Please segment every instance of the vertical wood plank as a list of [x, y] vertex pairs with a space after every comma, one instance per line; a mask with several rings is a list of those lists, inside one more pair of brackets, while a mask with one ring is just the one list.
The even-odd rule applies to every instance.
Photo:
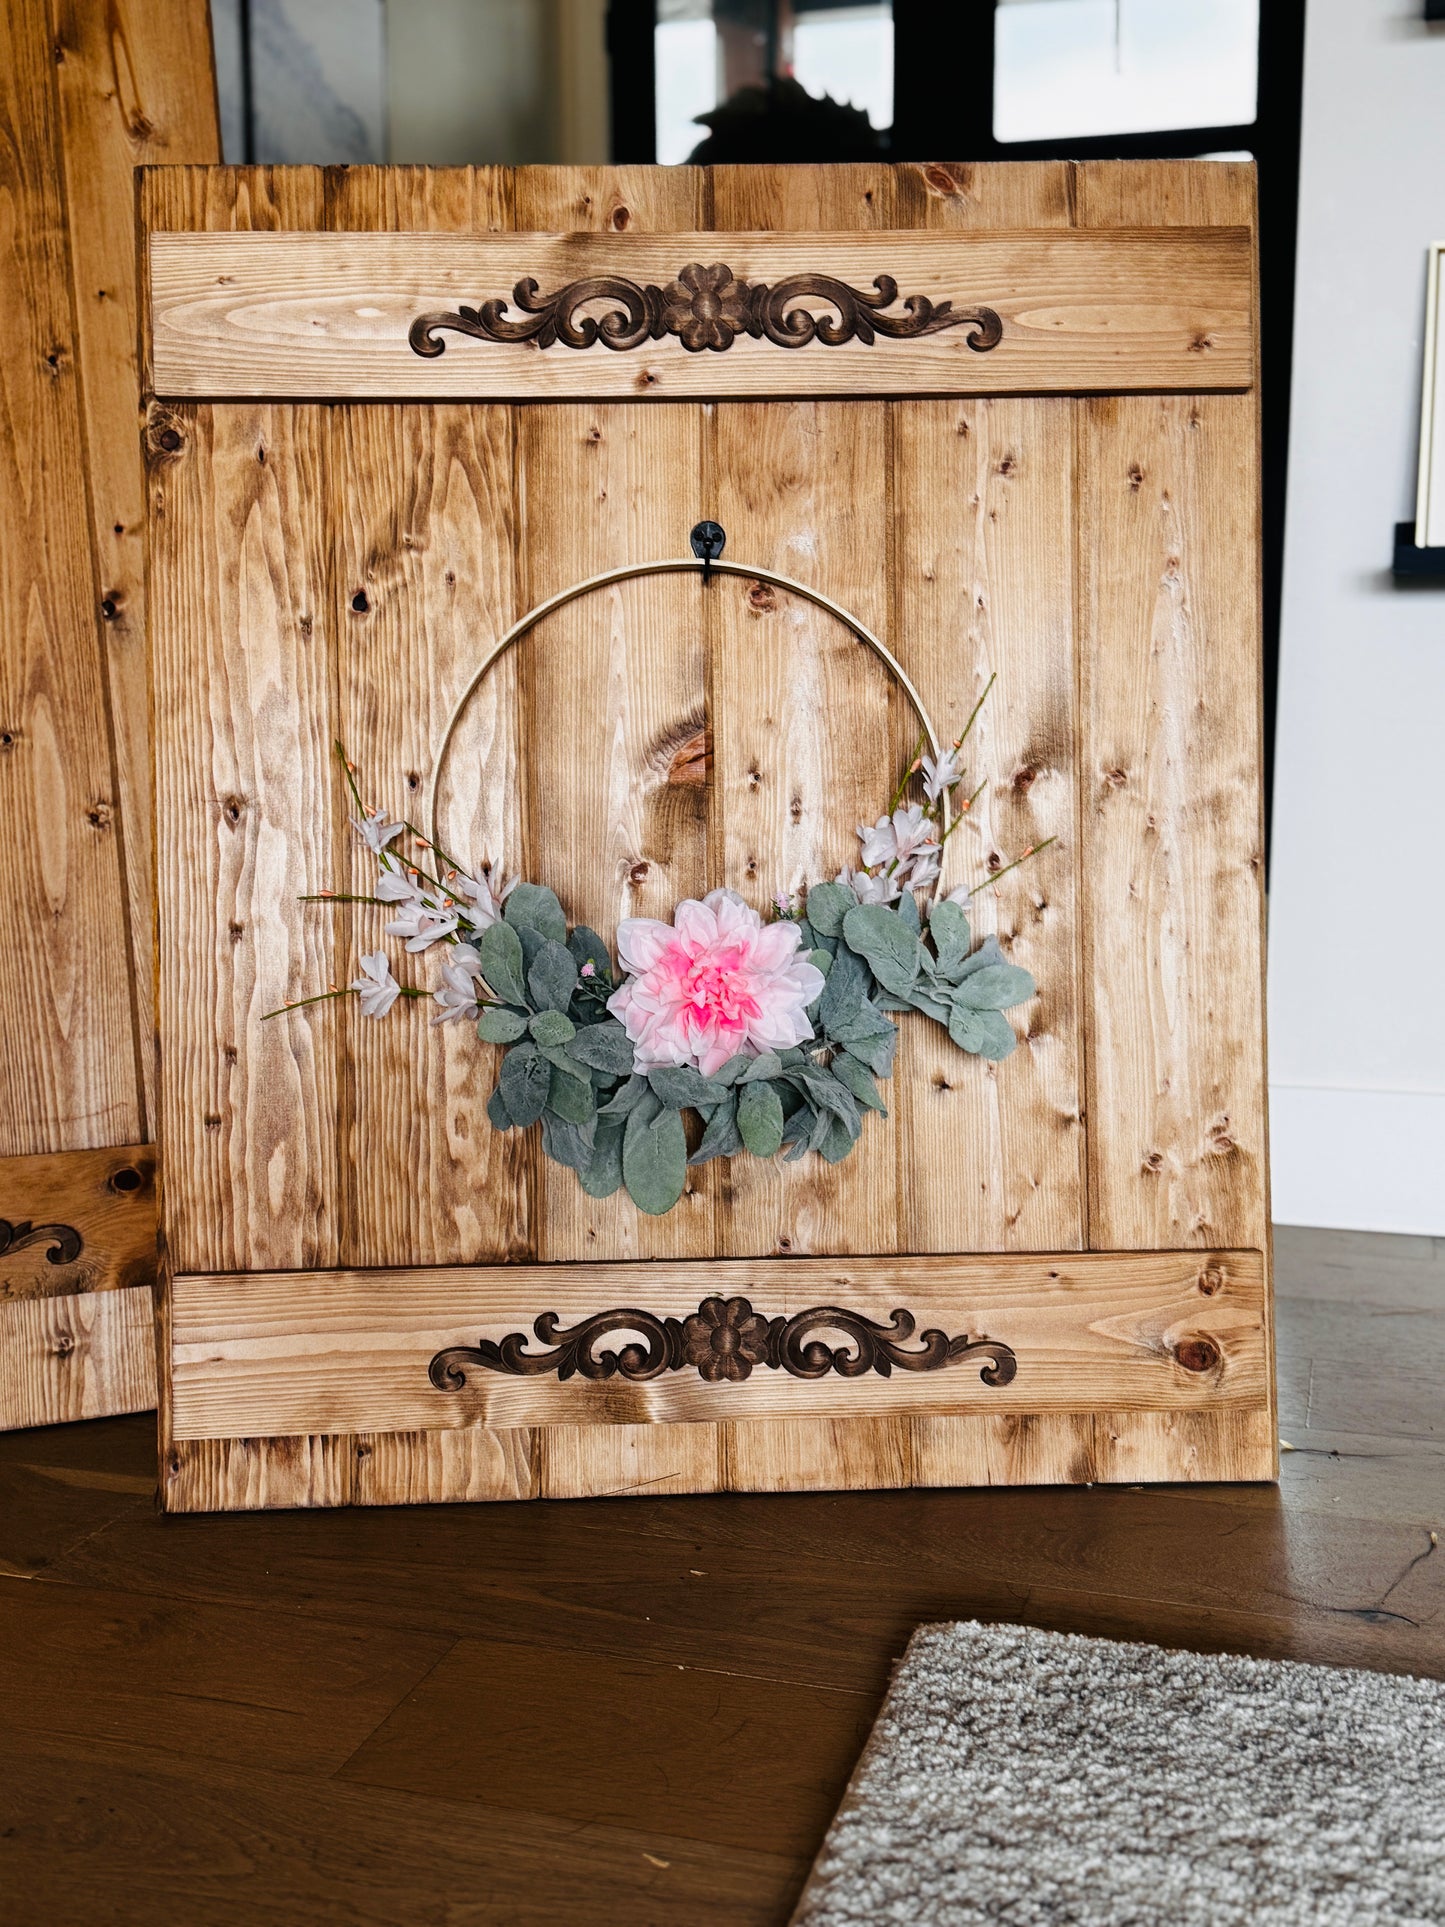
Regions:
[[[836, 620], [777, 591], [732, 579], [716, 586], [710, 703], [715, 729], [714, 803], [720, 877], [761, 906], [778, 888], [791, 892], [858, 862], [856, 825], [882, 812], [917, 732], [911, 712], [884, 669]], [[881, 402], [718, 403], [713, 424], [714, 513], [728, 531], [730, 556], [768, 566], [817, 586], [890, 641], [889, 575], [892, 556], [891, 433], [888, 405]], [[890, 1251], [899, 1247], [897, 1107], [888, 1085], [889, 1118], [869, 1114], [860, 1140], [843, 1165], [831, 1167], [811, 1152], [793, 1164], [739, 1157], [729, 1164], [720, 1249], [728, 1255]], [[894, 173], [884, 165], [847, 167], [718, 169], [713, 172], [714, 227], [773, 231], [890, 227], [898, 220]], [[727, 1480], [735, 1489], [767, 1489], [792, 1475], [817, 1488], [855, 1484], [865, 1462], [883, 1482], [908, 1482], [911, 1457], [909, 1423], [901, 1420], [868, 1421], [864, 1430], [824, 1420], [744, 1421], [727, 1427]]]
[[[677, 901], [709, 887], [702, 789], [673, 780], [678, 756], [703, 728], [706, 687], [698, 584], [644, 578], [568, 606], [522, 642], [518, 668], [528, 714], [526, 849], [548, 853], [526, 873], [556, 888], [571, 917], [591, 922], [610, 944], [623, 915], [670, 916]], [[686, 554], [689, 529], [702, 514], [702, 409], [692, 405], [572, 404], [518, 408], [519, 570], [526, 607], [601, 570], [626, 562]], [[717, 1166], [693, 1171], [685, 1198], [662, 1220], [640, 1215], [623, 1192], [607, 1200], [588, 1199], [571, 1172], [549, 1167], [539, 1154], [533, 1164], [536, 1255], [550, 1261], [714, 1255]], [[710, 1490], [718, 1480], [718, 1430], [703, 1426], [550, 1428], [540, 1436], [543, 1490], [558, 1497], [627, 1489]], [[668, 230], [705, 226], [704, 178], [698, 170], [548, 169], [516, 172], [514, 216], [518, 229]]]
[[118, 812], [92, 566], [74, 309], [62, 195], [63, 168], [48, 7], [33, 2], [0, 13], [0, 336], [5, 342], [5, 374], [0, 386], [0, 777], [0, 807], [7, 829], [0, 847], [0, 897], [7, 909], [9, 988], [0, 1002], [0, 1157], [136, 1142], [142, 1125]]
[[59, 99], [67, 222], [72, 262], [97, 602], [101, 615], [143, 1096], [142, 1136], [149, 1134], [155, 1114], [151, 813], [143, 588], [144, 476], [141, 458], [135, 267], [135, 167], [147, 163], [214, 163], [221, 159], [207, 0], [110, 0], [104, 8], [78, 0], [54, 0], [53, 60]]
[[[420, 824], [438, 743], [451, 709], [488, 643], [516, 616], [513, 420], [507, 408], [358, 406], [330, 409], [328, 481], [336, 561], [333, 598], [342, 736], [368, 800]], [[497, 1134], [484, 1113], [496, 1067], [470, 1024], [433, 1025], [431, 1005], [404, 1000], [380, 1023], [349, 1009], [342, 1015], [342, 1263], [375, 1266], [503, 1261], [530, 1256], [528, 1164], [520, 1134]], [[532, 1434], [473, 1427], [449, 1435], [370, 1436], [353, 1440], [352, 1501], [362, 1503], [532, 1496]], [[500, 664], [473, 705], [453, 757], [444, 799], [458, 857], [513, 872], [521, 855], [521, 811], [516, 773], [523, 763], [516, 660]], [[502, 169], [348, 168], [327, 170], [325, 220], [330, 230], [475, 232], [505, 227], [510, 219], [510, 182]], [[381, 946], [386, 910], [349, 904], [336, 910], [338, 951], [347, 959]], [[353, 836], [349, 850], [350, 889], [368, 895], [375, 882], [374, 862]], [[411, 975], [429, 987], [440, 967], [435, 951]]]
[[[333, 622], [338, 644], [340, 737], [355, 764], [366, 800], [420, 824], [436, 747], [450, 711], [488, 642], [515, 618], [512, 422], [506, 408], [358, 406], [330, 409], [329, 478], [336, 558]], [[341, 1015], [345, 1209], [340, 1258], [346, 1264], [466, 1263], [529, 1256], [525, 1169], [516, 1135], [495, 1133], [484, 1115], [493, 1070], [471, 1024], [432, 1025], [432, 1006], [403, 1000], [379, 1023], [349, 1008]], [[510, 194], [502, 171], [353, 168], [328, 173], [326, 222], [333, 231], [477, 231], [507, 220]], [[458, 744], [447, 796], [457, 855], [513, 868], [521, 849], [514, 773], [521, 763], [514, 662], [491, 676], [470, 720], [481, 731]], [[384, 947], [385, 909], [346, 905], [311, 913], [335, 918], [338, 956], [348, 979], [361, 952]], [[368, 895], [376, 882], [374, 860], [351, 835], [343, 886]], [[501, 828], [497, 847], [473, 846], [461, 826], [477, 813], [483, 790], [491, 807], [480, 813]], [[429, 987], [437, 978], [439, 950], [412, 966], [412, 979]]]
[[[1079, 1249], [1086, 1237], [1083, 1156], [1083, 1044], [1080, 1036], [1074, 607], [1073, 401], [1023, 398], [979, 403], [905, 402], [894, 404], [897, 646], [945, 734], [956, 737], [993, 672], [999, 677], [973, 729], [970, 768], [990, 783], [953, 839], [945, 884], [969, 883], [1051, 835], [1059, 840], [1033, 865], [1015, 871], [995, 889], [976, 889], [970, 914], [976, 937], [996, 933], [1012, 960], [1033, 971], [1041, 996], [1013, 1018], [1023, 1042], [1000, 1066], [965, 1059], [928, 1025], [903, 1023], [895, 1085], [901, 1118], [900, 1200], [904, 1249], [917, 1250]], [[931, 162], [901, 169], [899, 191], [919, 227], [938, 228], [1067, 227], [1072, 216], [1072, 169], [1062, 163], [971, 166]], [[926, 1484], [988, 1482], [1003, 1475], [994, 1434], [973, 1420], [932, 1416], [913, 1421], [915, 1478]], [[1050, 1444], [1067, 1458], [1085, 1443], [1087, 1422], [1051, 1419]]]
[[[1079, 562], [1082, 858], [1092, 888], [1083, 936], [1091, 1247], [1194, 1245], [1229, 1236], [1259, 1247], [1270, 1254], [1264, 1039], [1262, 716], [1258, 391], [1248, 395], [1094, 400], [1082, 406], [1077, 458], [1080, 516], [1094, 537]], [[1078, 225], [1255, 223], [1253, 167], [1201, 162], [1150, 166], [1096, 162], [1076, 168]], [[1227, 1469], [1217, 1440], [1200, 1454], [1209, 1475], [1271, 1478], [1276, 1471], [1272, 1368], [1270, 1423], [1236, 1445]]]
[[[329, 1004], [266, 1020], [266, 1012], [333, 980], [333, 930], [298, 899], [334, 872], [336, 795], [323, 425], [318, 408], [246, 405], [155, 412], [149, 427], [153, 521], [150, 636], [156, 675], [155, 734], [162, 1058], [161, 1147], [169, 1172], [167, 1233], [177, 1269], [325, 1265], [338, 1262], [335, 1017]], [[270, 179], [213, 172], [151, 174], [155, 225], [314, 227], [322, 214], [320, 171], [295, 169]]]
[[[1084, 870], [1091, 880], [1085, 972], [1089, 1073], [1090, 1243], [1099, 1248], [1193, 1245], [1226, 1238], [1263, 1246], [1267, 1239], [1261, 987], [1262, 861], [1256, 408], [1255, 396], [1101, 398], [1084, 405], [1079, 452], [1081, 521], [1093, 534], [1080, 553]], [[1248, 170], [1200, 162], [1180, 169], [1086, 166], [1080, 170], [1080, 224], [1253, 219]]]

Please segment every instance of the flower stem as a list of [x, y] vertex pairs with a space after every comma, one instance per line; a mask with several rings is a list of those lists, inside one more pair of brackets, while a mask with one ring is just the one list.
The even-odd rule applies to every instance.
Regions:
[[967, 721], [963, 731], [954, 744], [955, 752], [960, 749], [970, 734], [977, 718], [997, 678], [997, 672], [992, 672]]
[[1036, 845], [1032, 846], [1012, 862], [987, 876], [970, 889], [990, 887], [1011, 871], [1059, 840], [1055, 834]]
[[332, 990], [289, 1002], [276, 1009], [263, 1013], [262, 1021], [320, 1002], [357, 994], [351, 986], [341, 989]]
[[984, 779], [954, 816], [946, 832], [940, 840], [940, 849], [959, 826], [977, 798], [987, 786], [988, 779]]
[[898, 806], [917, 767], [927, 740], [927, 732], [922, 730], [912, 756], [906, 765], [888, 806], [886, 814], [891, 817], [894, 811]]

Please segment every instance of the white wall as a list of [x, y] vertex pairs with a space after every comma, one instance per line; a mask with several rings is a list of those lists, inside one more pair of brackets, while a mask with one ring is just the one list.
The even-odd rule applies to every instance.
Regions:
[[1413, 519], [1426, 244], [1445, 237], [1445, 27], [1425, 25], [1421, 0], [1308, 0], [1298, 276], [1270, 922], [1270, 1021], [1274, 1212], [1277, 1222], [1445, 1234], [1445, 587], [1397, 588], [1389, 577], [1393, 524]]

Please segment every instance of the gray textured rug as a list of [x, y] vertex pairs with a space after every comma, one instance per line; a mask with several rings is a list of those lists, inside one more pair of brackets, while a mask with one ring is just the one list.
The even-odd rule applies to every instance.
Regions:
[[1287, 1662], [1196, 1655], [1022, 1628], [964, 1623], [921, 1628], [912, 1641], [794, 1917], [797, 1927], [962, 1926], [983, 1922], [1025, 1927], [1292, 1927], [1440, 1927], [1445, 1921], [1445, 1684]]

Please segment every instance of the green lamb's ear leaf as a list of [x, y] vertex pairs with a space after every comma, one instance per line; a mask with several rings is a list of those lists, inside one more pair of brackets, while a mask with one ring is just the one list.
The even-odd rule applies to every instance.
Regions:
[[807, 916], [812, 928], [819, 936], [835, 938], [841, 933], [843, 920], [848, 911], [857, 906], [857, 897], [849, 886], [837, 883], [819, 883], [809, 887], [807, 895]]
[[701, 1165], [716, 1157], [734, 1155], [743, 1148], [743, 1140], [738, 1130], [737, 1117], [737, 1100], [730, 1091], [726, 1099], [713, 1109], [699, 1144], [688, 1160], [690, 1165]]
[[921, 949], [918, 938], [893, 911], [881, 905], [857, 905], [845, 915], [842, 934], [848, 947], [863, 957], [884, 989], [900, 995], [908, 992], [919, 974]]
[[949, 1022], [952, 1005], [948, 999], [951, 993], [940, 996], [917, 987], [911, 994], [909, 1000], [911, 1007], [945, 1025]]
[[827, 1127], [813, 1146], [828, 1163], [838, 1163], [848, 1155], [859, 1134], [856, 1122], [851, 1128], [847, 1122], [837, 1117], [830, 1117], [827, 1121]]
[[856, 1020], [872, 986], [869, 967], [856, 952], [845, 944], [838, 951], [819, 1002], [818, 1021], [825, 1035], [835, 1036], [839, 1029]]
[[675, 1108], [660, 1108], [650, 1116], [648, 1105], [639, 1105], [628, 1118], [623, 1142], [622, 1163], [625, 1186], [638, 1209], [648, 1215], [662, 1216], [674, 1206], [685, 1189], [688, 1156], [681, 1116]]
[[508, 1050], [502, 1061], [499, 1076], [499, 1087], [512, 1121], [522, 1128], [538, 1120], [547, 1102], [552, 1078], [551, 1067], [536, 1045], [530, 1041], [521, 1041]]
[[861, 1104], [886, 1116], [886, 1108], [878, 1092], [872, 1076], [867, 1066], [847, 1050], [834, 1055], [830, 1067], [833, 1075], [841, 1081]]
[[954, 981], [966, 957], [971, 939], [969, 923], [960, 905], [945, 901], [935, 905], [929, 920], [929, 929], [937, 955], [939, 972], [950, 981]]
[[575, 927], [567, 941], [567, 946], [578, 967], [579, 974], [586, 963], [591, 962], [594, 968], [594, 980], [609, 988], [613, 980], [611, 958], [604, 942], [590, 927], [580, 925]]
[[625, 1122], [621, 1117], [599, 1115], [591, 1158], [586, 1168], [579, 1172], [580, 1184], [587, 1195], [598, 1198], [612, 1195], [623, 1185], [622, 1150]]
[[610, 1020], [594, 1025], [587, 1025], [577, 1032], [568, 1047], [570, 1055], [583, 1064], [612, 1076], [625, 1076], [633, 1070], [634, 1049], [622, 1024]]
[[999, 945], [996, 935], [990, 934], [983, 941], [979, 948], [964, 960], [958, 968], [956, 980], [960, 982], [981, 969], [1008, 962]]
[[589, 1079], [565, 1072], [553, 1064], [549, 1088], [548, 1105], [558, 1116], [575, 1125], [584, 1125], [596, 1115], [595, 1092]]
[[949, 1020], [949, 1035], [960, 1049], [997, 1062], [1008, 1056], [1016, 1046], [1017, 1040], [1011, 1026], [1001, 1012], [990, 1010], [972, 1010], [956, 1004]]
[[746, 1148], [759, 1158], [772, 1158], [781, 1147], [784, 1128], [784, 1120], [780, 1096], [772, 1084], [764, 1081], [744, 1084], [740, 1089], [737, 1106], [737, 1127]]
[[519, 1011], [500, 1004], [483, 1007], [478, 1019], [478, 1035], [482, 1041], [497, 1044], [512, 1043], [522, 1036], [528, 1028], [528, 1019]]
[[764, 1051], [750, 1062], [747, 1068], [736, 1081], [740, 1085], [770, 1079], [779, 1075], [783, 1068], [781, 1057], [775, 1051]]
[[683, 1066], [659, 1066], [649, 1070], [646, 1074], [654, 1092], [664, 1105], [675, 1109], [713, 1105], [722, 1101], [726, 1094], [726, 1087], [719, 1082], [704, 1077], [694, 1068]]
[[1030, 973], [1018, 967], [1004, 963], [989, 965], [970, 974], [959, 984], [953, 995], [956, 1004], [975, 1011], [1000, 1011], [1025, 1002], [1035, 994], [1036, 985]]
[[518, 930], [531, 928], [544, 938], [563, 946], [567, 940], [566, 920], [559, 901], [554, 892], [544, 886], [523, 882], [517, 884], [508, 895], [503, 906], [503, 916], [507, 924]]
[[916, 937], [920, 931], [920, 914], [916, 898], [911, 889], [905, 888], [896, 904], [896, 914]]
[[738, 1053], [726, 1061], [713, 1075], [712, 1081], [727, 1087], [733, 1086], [756, 1059], [746, 1053]]
[[576, 1029], [570, 1018], [557, 1008], [548, 1006], [532, 1017], [528, 1026], [532, 1036], [540, 1046], [557, 1046], [565, 1044], [574, 1038]]
[[581, 1173], [587, 1169], [592, 1159], [596, 1128], [595, 1119], [582, 1122], [569, 1121], [549, 1107], [541, 1118], [543, 1148], [547, 1156]]
[[655, 1103], [645, 1077], [634, 1073], [620, 1086], [607, 1103], [600, 1107], [600, 1116], [625, 1118], [645, 1099]]
[[577, 979], [577, 965], [565, 945], [544, 937], [535, 959], [530, 962], [527, 980], [532, 1002], [537, 1009], [565, 1013], [570, 1003]]
[[505, 1101], [499, 1084], [493, 1091], [486, 1108], [488, 1118], [494, 1128], [500, 1131], [506, 1131], [513, 1128], [513, 1120]]
[[836, 1041], [843, 1044], [877, 1076], [890, 1076], [899, 1038], [898, 1028], [870, 1005], [856, 1024], [848, 1026], [836, 1036]]
[[478, 945], [482, 974], [495, 995], [504, 1002], [523, 1006], [527, 1005], [523, 952], [517, 932], [504, 922], [495, 922], [483, 932]]

